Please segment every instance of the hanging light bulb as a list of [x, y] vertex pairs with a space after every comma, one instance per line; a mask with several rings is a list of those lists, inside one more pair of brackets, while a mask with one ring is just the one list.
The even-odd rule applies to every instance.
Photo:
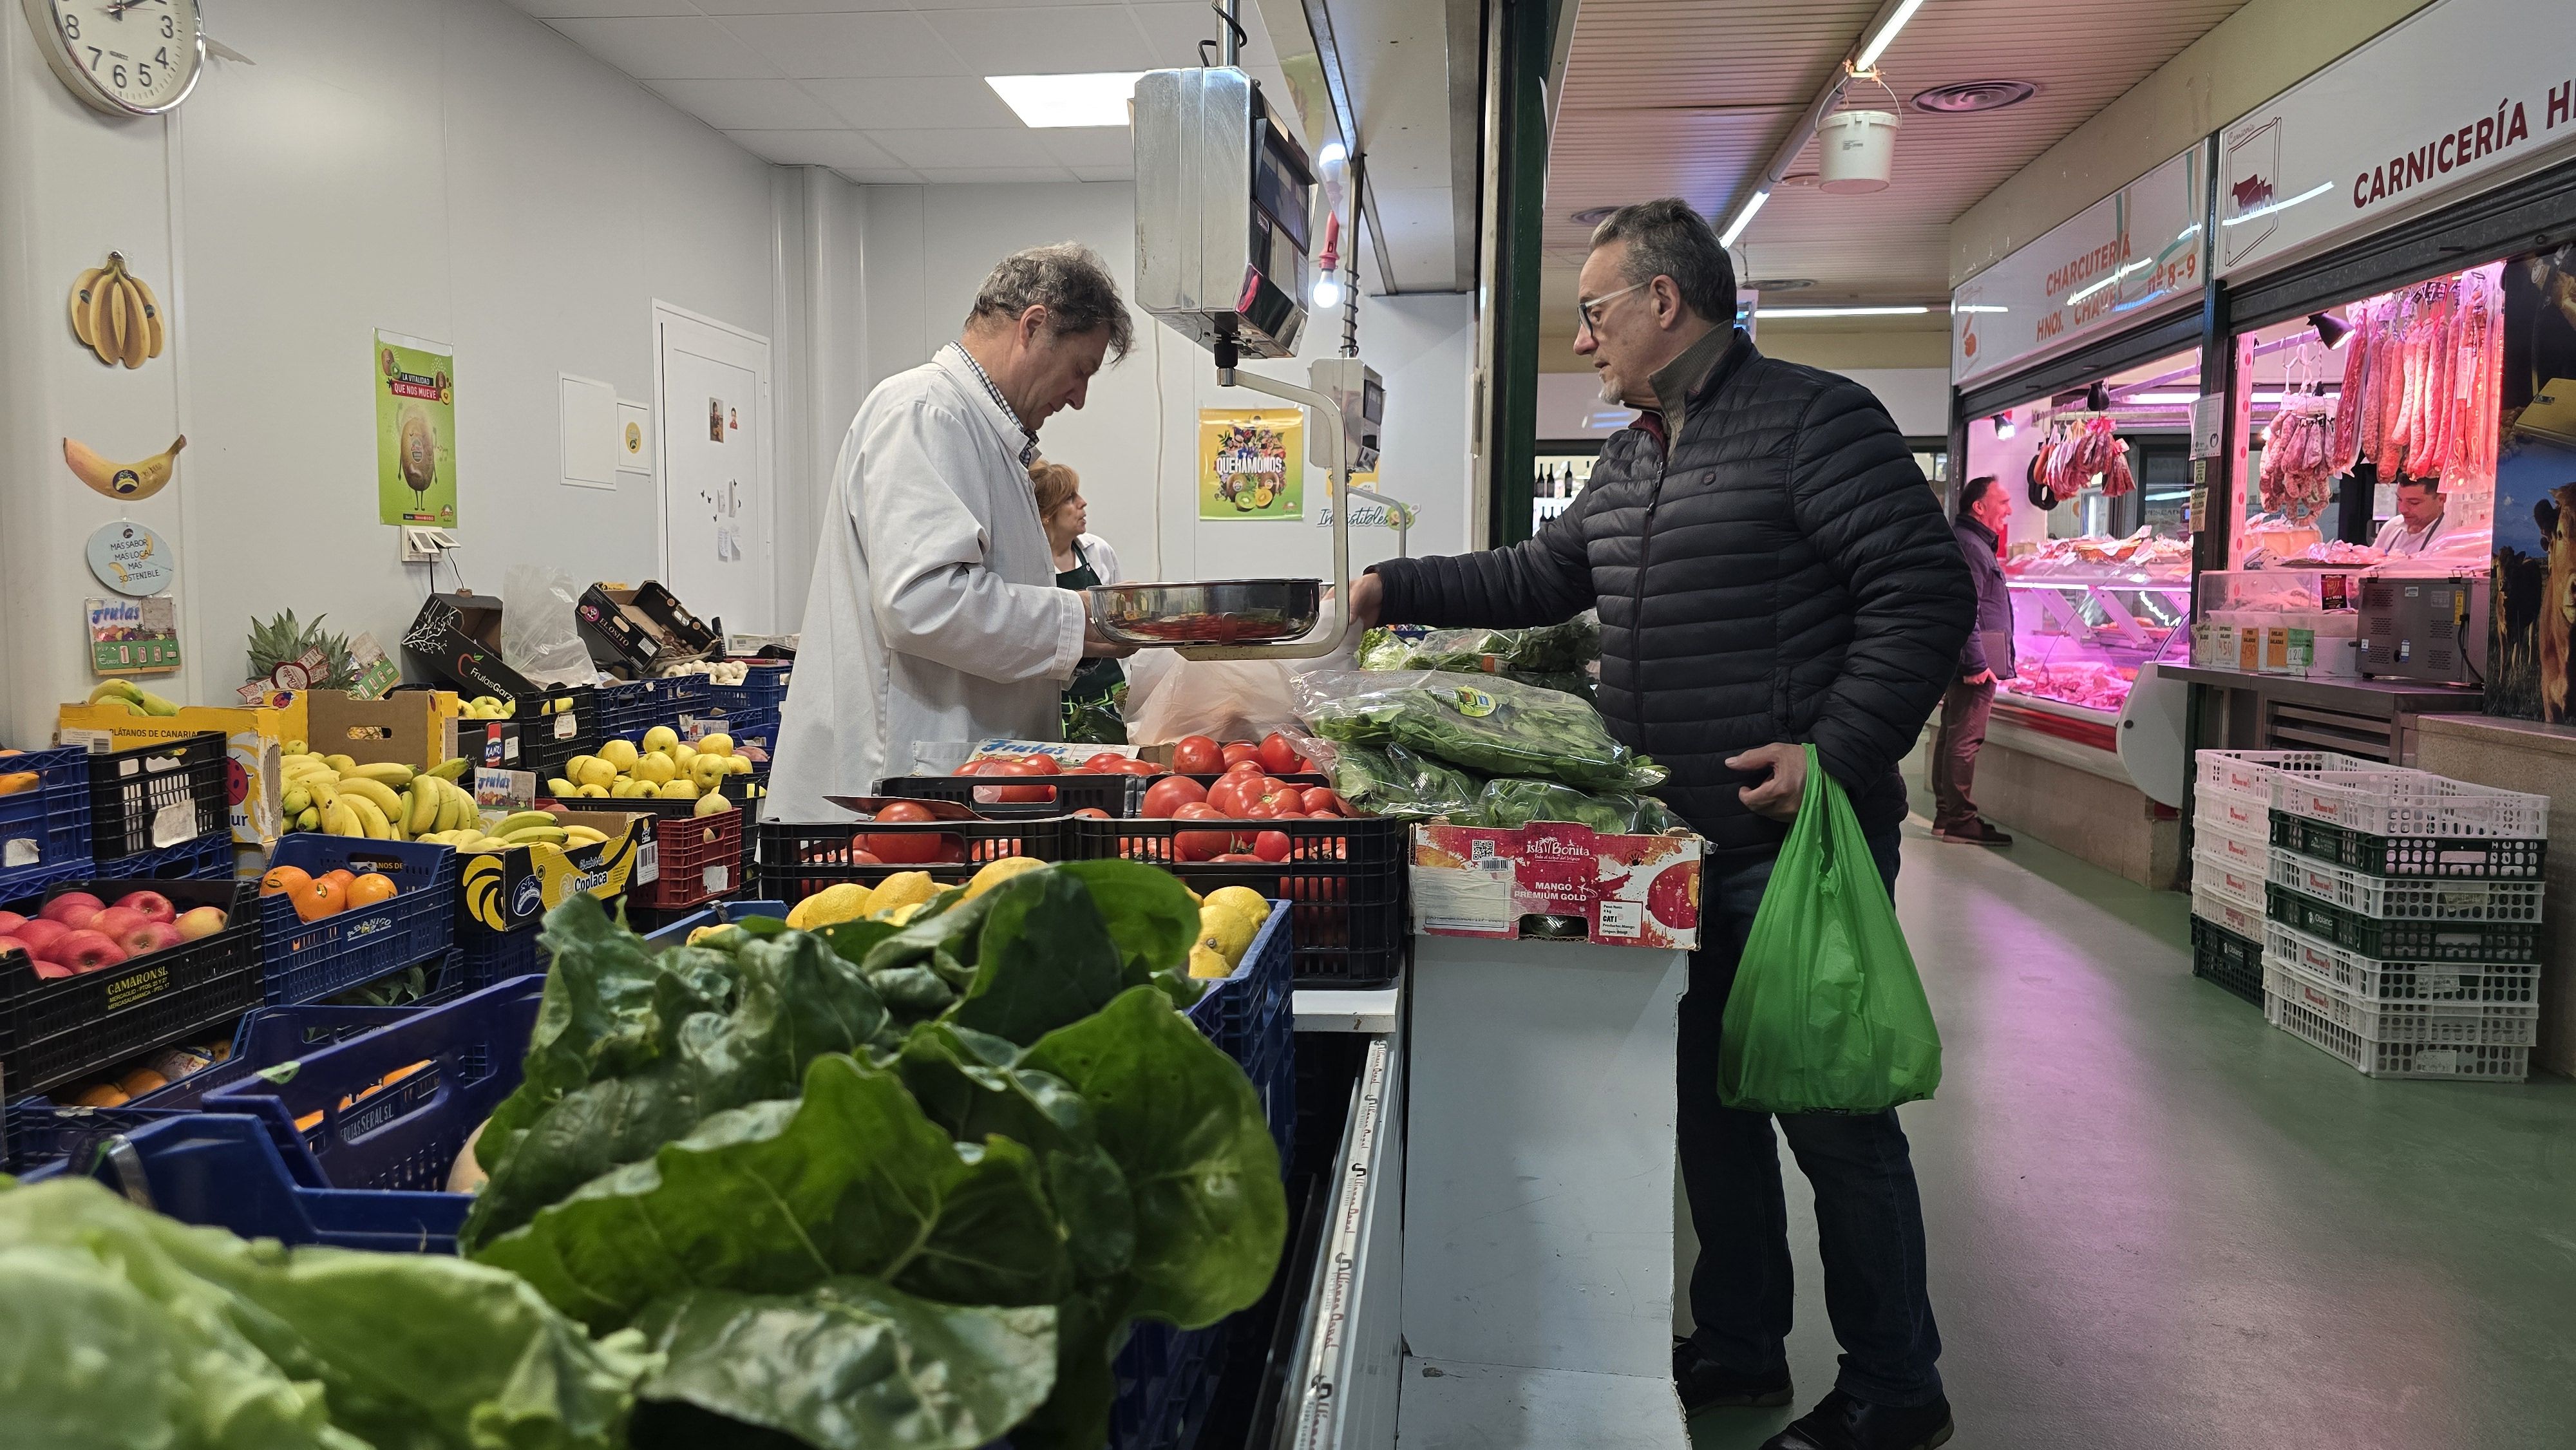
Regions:
[[2308, 317], [2307, 321], [2313, 327], [2324, 346], [2330, 350], [2340, 347], [2353, 330], [2351, 324], [2327, 312], [2319, 312]]
[[1312, 291], [1313, 305], [1320, 310], [1329, 310], [1339, 306], [1343, 298], [1343, 288], [1335, 275], [1327, 273], [1318, 276]]
[[2016, 429], [2012, 413], [2008, 411], [1995, 415], [1991, 420], [1995, 438], [1999, 440], [2010, 439], [2015, 435]]

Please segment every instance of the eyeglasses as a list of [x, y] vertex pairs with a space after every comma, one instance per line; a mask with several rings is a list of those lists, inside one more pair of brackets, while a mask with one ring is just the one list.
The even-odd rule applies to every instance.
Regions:
[[1603, 310], [1608, 303], [1650, 284], [1632, 284], [1632, 285], [1590, 300], [1578, 302], [1578, 338], [1596, 327]]

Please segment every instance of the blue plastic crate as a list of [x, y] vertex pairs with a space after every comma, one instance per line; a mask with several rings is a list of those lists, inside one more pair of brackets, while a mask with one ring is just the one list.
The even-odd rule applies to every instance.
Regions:
[[86, 860], [57, 866], [39, 868], [15, 875], [6, 885], [6, 894], [0, 894], [0, 908], [32, 917], [49, 889], [64, 883], [91, 880], [96, 874], [96, 867]]
[[395, 971], [440, 957], [453, 943], [459, 868], [457, 854], [446, 846], [297, 833], [280, 838], [270, 865], [292, 865], [316, 876], [340, 867], [361, 875], [374, 870], [393, 878], [398, 892], [386, 901], [308, 923], [300, 920], [285, 894], [259, 898], [266, 1001], [275, 1004], [304, 1003], [327, 997]]
[[1272, 1041], [1275, 1033], [1293, 1032], [1293, 1021], [1281, 1029], [1276, 1020], [1289, 1012], [1293, 994], [1294, 914], [1284, 902], [1272, 901], [1270, 913], [1233, 974], [1214, 983], [1187, 1015], [1200, 1029], [1239, 1063], [1249, 1063], [1265, 1042]]
[[0, 796], [0, 902], [34, 895], [63, 876], [68, 867], [87, 868], [90, 860], [92, 815], [88, 752], [81, 746], [31, 751], [0, 760], [0, 775], [33, 772], [41, 778], [34, 787]]
[[766, 916], [783, 919], [790, 909], [785, 902], [765, 900], [740, 900], [714, 903], [701, 910], [657, 928], [644, 936], [647, 942], [657, 948], [684, 944], [690, 932], [698, 928], [728, 923], [752, 916]]
[[235, 874], [234, 843], [228, 830], [208, 834], [162, 850], [148, 851], [96, 863], [92, 874], [99, 879], [228, 879]]
[[686, 677], [611, 683], [599, 687], [599, 739], [622, 738], [638, 743], [645, 732], [657, 726], [677, 727], [682, 714], [693, 711], [705, 702], [705, 682]]

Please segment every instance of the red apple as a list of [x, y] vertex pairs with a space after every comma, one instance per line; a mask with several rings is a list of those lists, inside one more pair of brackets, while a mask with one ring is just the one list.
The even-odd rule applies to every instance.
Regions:
[[129, 959], [142, 956], [179, 944], [181, 937], [173, 925], [157, 922], [143, 922], [116, 939]]
[[131, 909], [140, 913], [148, 921], [167, 924], [175, 920], [177, 911], [172, 902], [162, 893], [146, 889], [129, 893], [113, 903], [114, 907]]
[[77, 975], [112, 968], [127, 961], [127, 953], [113, 940], [95, 931], [75, 930], [68, 933], [54, 944], [48, 956], [58, 965], [68, 967]]
[[32, 955], [49, 958], [51, 946], [70, 930], [61, 923], [50, 919], [40, 917], [25, 921], [12, 935], [28, 947]]
[[0, 911], [0, 936], [14, 935], [17, 928], [25, 924], [27, 918], [14, 912]]
[[228, 917], [222, 909], [214, 906], [202, 906], [179, 915], [173, 925], [181, 942], [198, 940], [221, 931], [228, 925]]
[[123, 941], [127, 935], [135, 929], [151, 923], [153, 919], [143, 912], [121, 904], [106, 908], [91, 918], [81, 929], [93, 931], [117, 941]]
[[51, 979], [71, 976], [69, 968], [58, 966], [35, 955], [22, 940], [15, 937], [0, 937], [0, 955], [14, 949], [27, 952], [30, 965], [39, 979]]
[[69, 930], [79, 930], [106, 906], [97, 896], [86, 892], [68, 892], [46, 903], [39, 913], [43, 918], [61, 923]]

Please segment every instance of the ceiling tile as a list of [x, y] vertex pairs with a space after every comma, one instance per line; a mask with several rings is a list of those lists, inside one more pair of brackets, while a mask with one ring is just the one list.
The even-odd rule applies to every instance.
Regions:
[[648, 81], [648, 88], [691, 115], [723, 130], [795, 130], [842, 129], [845, 123], [828, 108], [803, 92], [795, 82], [776, 79], [676, 80]]
[[1032, 132], [1055, 160], [1073, 168], [1132, 168], [1133, 134], [1128, 127], [1039, 128]]
[[860, 79], [819, 79], [803, 82], [804, 89], [850, 123], [864, 130], [900, 130], [957, 127], [1000, 127], [1020, 124], [1011, 109], [978, 77], [892, 76]]
[[688, 0], [508, 0], [512, 7], [540, 19], [572, 18], [696, 16], [700, 11]]
[[916, 168], [924, 181], [944, 184], [967, 183], [1030, 183], [1067, 182], [1075, 179], [1071, 173], [1061, 168], [1042, 167], [970, 168], [926, 168]]
[[884, 185], [917, 184], [922, 180], [915, 172], [901, 168], [836, 168], [839, 174], [853, 183], [864, 185]]
[[895, 12], [912, 8], [903, 0], [696, 0], [696, 9], [710, 16], [785, 14]]
[[900, 163], [864, 137], [850, 131], [774, 130], [736, 130], [725, 133], [734, 141], [766, 160], [786, 165], [819, 165], [837, 168], [900, 169]]
[[918, 17], [904, 12], [729, 16], [723, 26], [788, 76], [799, 78], [962, 75], [967, 69]]
[[548, 23], [591, 53], [638, 80], [773, 77], [779, 73], [713, 22], [702, 18], [559, 19]]
[[[1222, 25], [1207, 3], [1142, 3], [1130, 7], [1151, 46], [1155, 65], [1169, 67], [1194, 67], [1200, 64], [1197, 42], [1218, 40]], [[1276, 55], [1252, 5], [1241, 6], [1241, 19], [1248, 36], [1242, 52], [1244, 69], [1256, 71], [1276, 67]]]
[[872, 133], [872, 139], [904, 163], [917, 169], [932, 168], [1054, 167], [1058, 164], [1033, 132], [1023, 127], [968, 130], [915, 130]]
[[1125, 6], [1086, 5], [1003, 10], [986, 9], [929, 12], [920, 17], [960, 55], [972, 59], [974, 74], [1029, 74], [1148, 70], [1161, 64]]

